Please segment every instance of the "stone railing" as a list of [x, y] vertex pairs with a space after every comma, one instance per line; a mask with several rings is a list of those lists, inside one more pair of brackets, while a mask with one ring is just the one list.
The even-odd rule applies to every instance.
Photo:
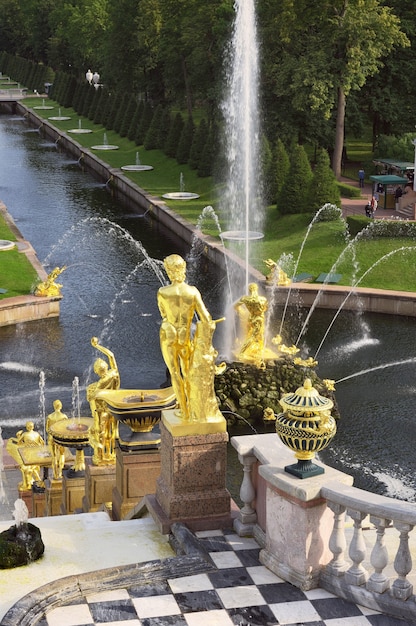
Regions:
[[283, 579], [305, 590], [319, 586], [345, 599], [381, 612], [410, 620], [416, 624], [416, 599], [413, 593], [413, 582], [416, 583], [416, 571], [412, 563], [412, 553], [416, 554], [416, 539], [410, 534], [416, 523], [416, 505], [374, 494], [352, 487], [352, 477], [317, 462], [326, 469], [323, 475], [301, 480], [285, 472], [284, 467], [294, 462], [294, 455], [283, 445], [275, 434], [232, 437], [231, 442], [236, 451], [243, 468], [243, 477], [240, 494], [243, 505], [235, 522], [235, 530], [241, 535], [253, 535], [263, 548], [260, 553], [261, 562]]
[[[331, 561], [323, 568], [320, 579], [320, 586], [344, 598], [385, 613], [416, 620], [416, 599], [413, 593], [412, 577], [416, 580], [416, 570], [413, 566], [412, 557], [411, 532], [416, 524], [416, 505], [375, 494], [333, 481], [322, 487], [321, 494], [325, 499], [334, 516], [333, 527], [329, 541], [329, 547], [333, 556]], [[345, 521], [345, 516], [353, 521], [353, 528], [351, 533]]]

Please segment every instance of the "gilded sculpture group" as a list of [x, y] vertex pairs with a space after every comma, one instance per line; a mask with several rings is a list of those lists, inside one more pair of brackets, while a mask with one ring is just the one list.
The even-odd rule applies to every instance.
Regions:
[[[172, 389], [176, 396], [177, 406], [174, 412], [180, 420], [191, 424], [224, 422], [224, 418], [219, 409], [214, 387], [214, 377], [226, 369], [225, 363], [217, 364], [218, 351], [213, 347], [212, 340], [217, 323], [225, 319], [213, 320], [205, 305], [197, 288], [186, 283], [186, 262], [180, 255], [173, 254], [165, 258], [164, 266], [171, 283], [158, 289], [157, 301], [162, 320], [160, 328], [160, 345], [162, 354], [170, 375]], [[102, 390], [118, 390], [120, 386], [120, 377], [114, 353], [100, 345], [97, 338], [93, 337], [90, 344], [108, 358], [97, 358], [94, 364], [94, 371], [98, 379], [87, 387], [86, 394], [93, 420], [89, 433], [90, 443], [93, 449], [93, 465], [107, 465], [115, 463], [115, 446], [117, 438], [117, 421], [99, 395]], [[257, 285], [253, 283], [249, 285], [249, 292], [234, 305], [240, 321], [240, 338], [236, 343], [235, 358], [262, 367], [266, 358], [276, 358], [276, 353], [265, 346], [265, 316], [268, 306], [267, 299], [259, 294]], [[27, 431], [21, 431], [10, 441], [9, 450], [19, 462], [23, 477], [19, 489], [27, 489], [35, 482], [41, 482], [39, 466], [24, 466], [18, 452], [19, 447], [44, 445], [43, 439], [34, 429], [33, 422], [27, 422]], [[54, 412], [47, 416], [46, 425], [53, 477], [58, 480], [62, 478], [62, 472], [65, 462], [65, 452], [63, 446], [54, 440], [52, 432], [55, 423], [68, 418], [62, 411], [62, 404], [59, 399], [54, 401]], [[62, 286], [55, 283], [56, 278], [64, 269], [55, 268], [40, 288], [38, 295], [56, 295]], [[284, 347], [280, 338], [273, 343], [278, 344], [280, 353], [286, 351], [293, 353], [293, 349]]]

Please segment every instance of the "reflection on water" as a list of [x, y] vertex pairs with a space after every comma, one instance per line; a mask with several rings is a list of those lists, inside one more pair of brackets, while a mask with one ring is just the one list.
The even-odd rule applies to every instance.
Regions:
[[[60, 318], [0, 328], [0, 383], [2, 391], [0, 422], [5, 439], [28, 420], [39, 416], [39, 373], [44, 371], [46, 411], [52, 410], [53, 399], [62, 399], [64, 412], [71, 413], [72, 380], [79, 377], [81, 405], [86, 406], [85, 389], [91, 375], [91, 366], [97, 355], [90, 343], [91, 336], [97, 336], [115, 353], [120, 370], [122, 386], [126, 388], [150, 388], [159, 386], [165, 379], [165, 368], [159, 345], [160, 316], [157, 309], [156, 294], [160, 281], [146, 255], [156, 263], [172, 252], [187, 253], [172, 235], [114, 202], [103, 185], [79, 169], [76, 163], [50, 146], [42, 147], [39, 133], [25, 132], [25, 121], [0, 116], [0, 199], [5, 203], [24, 237], [30, 241], [47, 269], [65, 265]], [[416, 321], [412, 318], [372, 315], [358, 316], [343, 310], [319, 353], [318, 373], [321, 377], [338, 380], [359, 371], [398, 361], [407, 362], [345, 380], [336, 385], [336, 394], [342, 416], [334, 442], [320, 455], [324, 461], [354, 475], [356, 486], [416, 501], [415, 481], [416, 458], [413, 452], [416, 440], [414, 410], [416, 386], [413, 340]], [[222, 283], [214, 273], [192, 268], [192, 281], [197, 284], [213, 317], [221, 317]], [[302, 348], [308, 354], [314, 354], [333, 316], [331, 311], [314, 311]], [[291, 337], [284, 337], [286, 345], [294, 342], [301, 327], [298, 308], [293, 307], [286, 315], [287, 323], [293, 326]], [[230, 450], [230, 478], [233, 482], [233, 494], [238, 492], [242, 471], [234, 450]], [[239, 421], [230, 434], [252, 434], [251, 428]], [[259, 432], [271, 431], [273, 425], [259, 425]]]

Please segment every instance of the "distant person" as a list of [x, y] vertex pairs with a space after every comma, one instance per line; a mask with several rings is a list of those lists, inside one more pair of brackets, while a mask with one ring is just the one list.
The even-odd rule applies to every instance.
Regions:
[[374, 215], [374, 212], [377, 210], [378, 206], [378, 202], [375, 196], [372, 196], [371, 203], [370, 201], [371, 209], [371, 217], [375, 216]]
[[364, 186], [365, 172], [363, 168], [360, 168], [358, 172], [359, 184], [360, 188], [364, 188]]
[[403, 190], [400, 186], [396, 188], [395, 193], [395, 206], [397, 210], [399, 207], [399, 201], [403, 194]]

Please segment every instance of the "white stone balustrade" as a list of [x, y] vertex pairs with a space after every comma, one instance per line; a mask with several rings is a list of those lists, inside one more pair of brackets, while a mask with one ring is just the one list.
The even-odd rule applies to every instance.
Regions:
[[231, 442], [238, 453], [243, 472], [240, 496], [244, 505], [235, 523], [235, 530], [241, 535], [253, 534], [262, 547], [259, 560], [282, 578], [303, 589], [319, 586], [345, 599], [390, 615], [407, 619], [416, 624], [416, 598], [414, 591], [416, 572], [411, 556], [416, 554], [416, 537], [412, 533], [416, 520], [416, 508], [414, 504], [370, 493], [353, 487], [351, 477], [326, 466], [324, 475], [301, 480], [284, 471], [284, 467], [294, 462], [294, 454], [284, 446], [275, 434], [232, 437]]

